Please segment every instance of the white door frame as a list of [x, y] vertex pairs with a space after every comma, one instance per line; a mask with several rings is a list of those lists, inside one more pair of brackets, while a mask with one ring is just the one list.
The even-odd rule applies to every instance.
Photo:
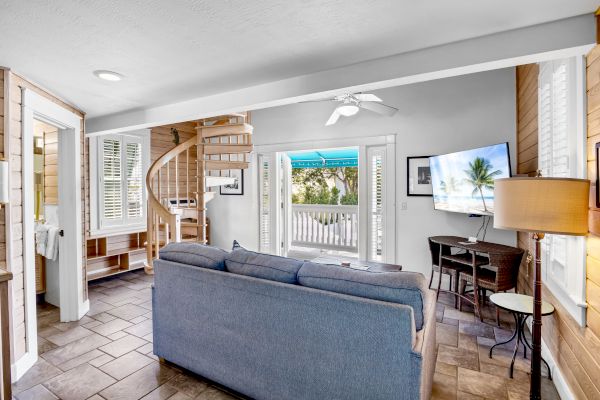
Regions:
[[[396, 204], [395, 151], [396, 137], [395, 133], [386, 135], [368, 136], [353, 138], [330, 139], [311, 141], [304, 141], [254, 146], [255, 152], [275, 160], [275, 172], [271, 194], [275, 193], [276, 200], [272, 198], [272, 216], [281, 211], [281, 202], [280, 195], [281, 191], [280, 164], [277, 154], [282, 152], [332, 148], [359, 147], [359, 259], [365, 260], [367, 256], [368, 237], [366, 228], [368, 219], [366, 206], [368, 200], [367, 193], [366, 164], [362, 160], [366, 160], [367, 148], [371, 146], [386, 146], [386, 191], [385, 198], [387, 206], [385, 212], [386, 221], [385, 225], [384, 262], [395, 263], [396, 236], [396, 216], [395, 212]], [[276, 218], [271, 219], [271, 228], [280, 231], [280, 213]], [[281, 252], [280, 240], [281, 235], [274, 235], [279, 239], [277, 247]]]
[[58, 168], [59, 194], [59, 209], [58, 214], [61, 228], [66, 234], [60, 238], [59, 260], [60, 310], [61, 321], [66, 322], [80, 320], [89, 310], [89, 300], [83, 298], [84, 288], [82, 242], [81, 171], [81, 117], [38, 94], [30, 89], [22, 88], [22, 105], [21, 109], [22, 123], [22, 181], [23, 203], [23, 246], [25, 320], [26, 324], [26, 353], [22, 358], [16, 361], [13, 367], [13, 380], [18, 380], [38, 359], [35, 275], [34, 210], [33, 151], [34, 118], [59, 128], [59, 164]]

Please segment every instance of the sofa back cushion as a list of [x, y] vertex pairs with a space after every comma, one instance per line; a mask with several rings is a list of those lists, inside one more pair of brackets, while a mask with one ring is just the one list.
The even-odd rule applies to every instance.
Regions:
[[297, 284], [297, 274], [304, 261], [295, 260], [295, 259], [254, 252], [245, 249], [241, 247], [236, 247], [228, 256], [225, 261], [226, 269], [232, 273], [244, 275], [270, 280], [293, 284]]
[[160, 250], [160, 258], [166, 260], [206, 268], [225, 271], [225, 260], [228, 254], [226, 251], [215, 247], [194, 243], [178, 242], [180, 243], [170, 243]]
[[361, 297], [407, 305], [412, 307], [417, 331], [422, 329], [424, 321], [423, 307], [424, 303], [424, 294], [427, 289], [425, 279], [422, 274], [413, 272], [372, 272], [357, 270], [347, 267], [309, 262], [305, 262], [298, 273], [298, 280], [300, 285], [313, 288]]

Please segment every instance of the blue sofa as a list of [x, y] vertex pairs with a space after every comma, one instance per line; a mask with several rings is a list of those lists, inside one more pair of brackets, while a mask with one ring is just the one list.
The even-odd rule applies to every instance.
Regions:
[[430, 397], [436, 358], [435, 327], [435, 296], [426, 286], [425, 278], [421, 274], [406, 272], [374, 273], [271, 256], [237, 249], [230, 253], [212, 247], [189, 243], [167, 245], [154, 262], [155, 278], [153, 293], [154, 352], [157, 356], [252, 398], [260, 400], [311, 399], [426, 399]]

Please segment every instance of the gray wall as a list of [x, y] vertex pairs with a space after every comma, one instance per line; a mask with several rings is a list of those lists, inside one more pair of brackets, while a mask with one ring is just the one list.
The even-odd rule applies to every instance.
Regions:
[[[511, 158], [515, 172], [515, 70], [511, 68], [374, 91], [386, 103], [398, 108], [399, 112], [392, 117], [383, 117], [364, 110], [354, 117], [342, 118], [335, 126], [323, 126], [335, 106], [330, 103], [305, 103], [256, 111], [252, 113], [255, 145], [302, 142], [316, 140], [396, 134], [396, 196], [397, 200], [396, 223], [396, 261], [406, 269], [430, 273], [430, 259], [426, 237], [433, 235], [449, 235], [474, 236], [482, 222], [482, 218], [470, 218], [465, 215], [433, 210], [432, 197], [406, 197], [406, 157], [441, 154], [508, 141], [511, 151]], [[257, 177], [255, 168], [245, 172], [245, 196], [217, 196], [208, 206], [212, 222], [211, 232], [213, 244], [229, 249], [234, 238], [250, 248], [258, 247], [258, 232]], [[516, 241], [515, 232], [495, 230], [490, 225], [486, 240], [514, 245]], [[406, 210], [401, 209], [402, 203], [406, 203]]]

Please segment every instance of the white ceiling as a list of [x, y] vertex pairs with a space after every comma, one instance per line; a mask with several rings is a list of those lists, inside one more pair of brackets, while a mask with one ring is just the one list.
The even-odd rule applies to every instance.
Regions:
[[[82, 109], [91, 117], [174, 102], [251, 86], [404, 52], [593, 12], [598, 6], [597, 0], [451, 0], [306, 0], [302, 1], [248, 0], [217, 1], [213, 0], [101, 0], [0, 0], [0, 65], [9, 67]], [[124, 75], [126, 79], [117, 83], [101, 81], [91, 74], [96, 69], [114, 70]]]

